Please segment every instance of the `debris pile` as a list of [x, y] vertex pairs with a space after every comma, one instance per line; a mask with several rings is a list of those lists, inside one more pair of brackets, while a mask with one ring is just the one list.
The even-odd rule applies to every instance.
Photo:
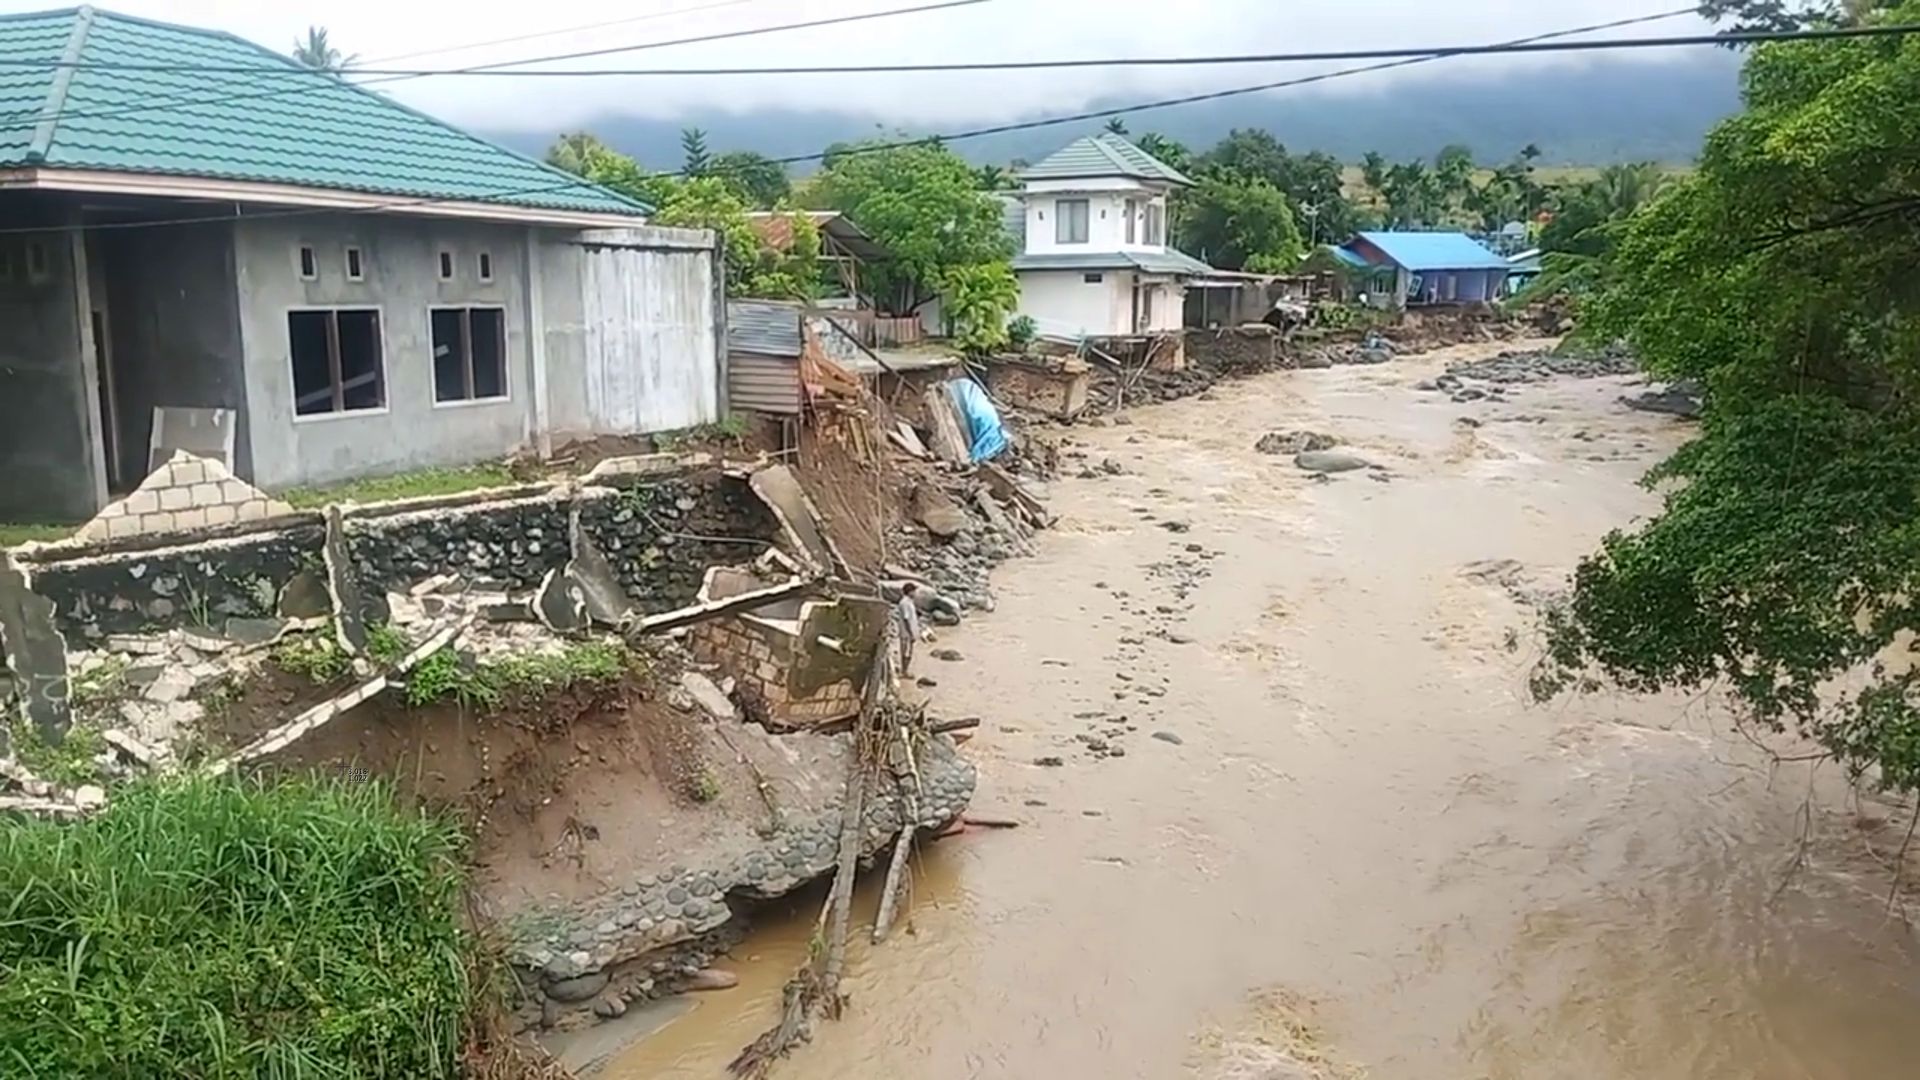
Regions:
[[1255, 445], [1256, 452], [1272, 455], [1291, 455], [1314, 451], [1329, 450], [1339, 445], [1339, 441], [1335, 436], [1304, 430], [1295, 430], [1284, 432], [1272, 432], [1262, 437]]
[[1451, 365], [1447, 373], [1435, 381], [1439, 389], [1448, 389], [1447, 381], [1457, 386], [1461, 380], [1469, 379], [1503, 385], [1539, 382], [1558, 377], [1591, 378], [1636, 374], [1638, 367], [1632, 355], [1623, 349], [1612, 347], [1596, 353], [1560, 353], [1548, 351], [1510, 351], [1488, 358]]
[[1689, 420], [1699, 419], [1704, 409], [1704, 392], [1700, 384], [1691, 380], [1681, 380], [1664, 387], [1620, 397], [1620, 403], [1633, 410], [1674, 416]]

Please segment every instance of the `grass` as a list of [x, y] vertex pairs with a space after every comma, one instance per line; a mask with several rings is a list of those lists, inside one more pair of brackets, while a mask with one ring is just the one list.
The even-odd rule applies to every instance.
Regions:
[[30, 542], [49, 542], [64, 539], [72, 535], [81, 526], [20, 523], [0, 523], [0, 548], [9, 548]]
[[339, 680], [351, 671], [351, 659], [338, 643], [333, 629], [330, 625], [308, 633], [289, 635], [273, 646], [268, 658], [282, 670], [305, 677], [315, 684], [327, 684]]
[[420, 707], [452, 699], [471, 709], [492, 710], [511, 697], [534, 698], [580, 685], [604, 685], [618, 680], [632, 663], [632, 654], [618, 642], [592, 642], [569, 646], [559, 653], [523, 655], [469, 666], [452, 648], [443, 648], [423, 660], [407, 677], [404, 699], [410, 707]]
[[519, 482], [503, 463], [488, 463], [460, 468], [431, 468], [388, 476], [356, 480], [334, 486], [293, 489], [280, 496], [296, 509], [316, 509], [330, 504], [350, 502], [369, 503], [454, 494], [514, 485]]
[[[58, 746], [45, 742], [34, 723], [19, 717], [7, 726], [12, 754], [20, 765], [37, 778], [67, 787], [96, 782], [100, 773], [95, 759], [106, 747], [98, 729], [87, 723], [74, 722]], [[6, 970], [5, 957], [0, 957], [0, 973]]]
[[731, 413], [719, 421], [670, 432], [658, 433], [653, 436], [653, 442], [658, 451], [672, 453], [698, 446], [718, 444], [731, 445], [740, 443], [749, 431], [749, 421], [743, 414]]
[[100, 814], [72, 824], [17, 817], [0, 821], [0, 895], [7, 898], [0, 943], [0, 1072], [10, 1077], [195, 1077], [218, 1080], [264, 1077], [456, 1077], [483, 989], [472, 975], [480, 945], [463, 927], [464, 845], [457, 827], [444, 819], [400, 810], [382, 784], [299, 780], [268, 787], [247, 780], [195, 778], [130, 784]]

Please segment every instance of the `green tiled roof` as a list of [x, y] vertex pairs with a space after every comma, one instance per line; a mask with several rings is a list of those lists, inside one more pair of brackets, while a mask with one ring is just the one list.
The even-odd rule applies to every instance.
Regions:
[[1077, 140], [1020, 173], [1021, 180], [1045, 180], [1078, 179], [1115, 176], [1191, 186], [1191, 179], [1114, 133], [1104, 133]]
[[[286, 57], [227, 33], [168, 24], [82, 7], [51, 12], [0, 17], [0, 167], [34, 166], [261, 182], [438, 200], [487, 201], [523, 207], [640, 216], [646, 205], [490, 143], [330, 74], [309, 71]], [[199, 70], [195, 68], [261, 68], [267, 71]]]

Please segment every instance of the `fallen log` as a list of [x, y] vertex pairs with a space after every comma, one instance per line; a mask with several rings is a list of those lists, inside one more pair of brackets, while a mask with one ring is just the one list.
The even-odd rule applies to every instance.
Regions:
[[929, 725], [928, 731], [933, 734], [944, 734], [958, 731], [974, 729], [981, 726], [982, 720], [978, 717], [969, 717], [957, 720], [941, 721]]
[[961, 821], [968, 826], [997, 829], [1013, 829], [1021, 827], [1022, 823], [1013, 819], [971, 815], [963, 815]]

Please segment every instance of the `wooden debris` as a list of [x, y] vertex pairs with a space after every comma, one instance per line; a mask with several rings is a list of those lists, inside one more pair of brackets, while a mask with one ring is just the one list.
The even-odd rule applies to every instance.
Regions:
[[982, 488], [975, 491], [975, 501], [991, 524], [1009, 539], [1020, 553], [1029, 556], [1035, 554], [1035, 550], [1023, 531], [1016, 526], [1007, 516], [1005, 512], [986, 490]]
[[962, 823], [968, 826], [997, 829], [1012, 829], [1020, 827], [1022, 823], [1015, 819], [970, 815], [964, 815], [961, 819]]
[[1038, 527], [1050, 527], [1055, 519], [1048, 511], [1045, 505], [1014, 477], [998, 464], [987, 462], [980, 465], [979, 476], [992, 490], [996, 497], [1012, 505]]
[[943, 383], [927, 387], [923, 397], [932, 436], [932, 450], [939, 459], [951, 465], [963, 466], [971, 462], [971, 450], [960, 423], [960, 418]]
[[943, 734], [979, 728], [983, 721], [978, 717], [968, 717], [963, 719], [935, 722], [929, 726], [928, 731], [932, 734]]

